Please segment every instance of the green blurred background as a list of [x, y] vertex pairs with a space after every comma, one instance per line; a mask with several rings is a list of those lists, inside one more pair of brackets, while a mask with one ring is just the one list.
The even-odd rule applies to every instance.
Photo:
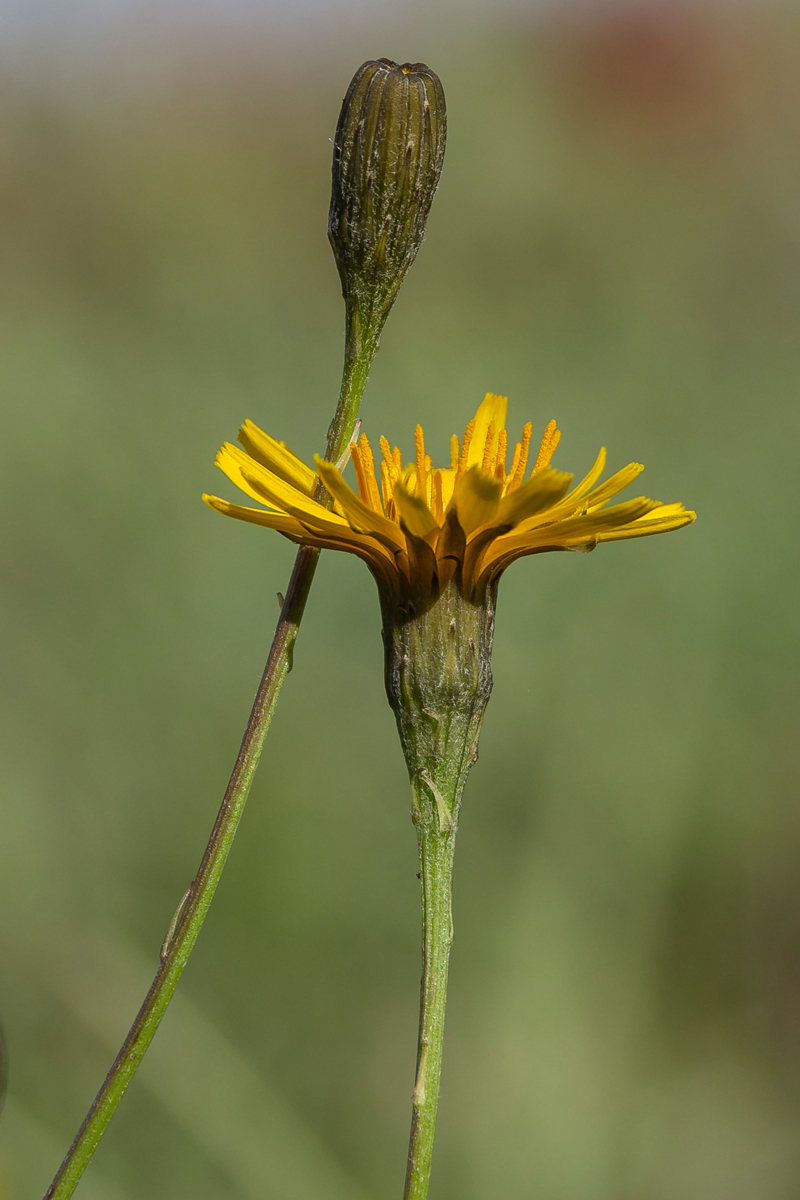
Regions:
[[[43, 1193], [139, 1004], [175, 906], [195, 871], [247, 717], [294, 552], [281, 538], [218, 517], [200, 503], [201, 490], [232, 491], [212, 465], [216, 449], [248, 416], [307, 458], [322, 446], [340, 374], [342, 304], [325, 233], [332, 131], [348, 78], [365, 57], [426, 60], [441, 74], [448, 95], [451, 141], [425, 244], [390, 319], [363, 409], [365, 428], [410, 448], [417, 419], [442, 458], [487, 389], [510, 395], [510, 429], [556, 417], [564, 432], [555, 465], [582, 473], [606, 443], [611, 466], [643, 460], [647, 494], [698, 509], [698, 524], [674, 536], [519, 562], [501, 583], [493, 697], [464, 806], [456, 879], [455, 940], [434, 1200], [792, 1200], [800, 1194], [800, 813], [798, 806], [797, 464], [800, 291], [800, 13], [795, 5], [561, 4], [488, 8], [444, 3], [249, 9], [122, 8], [113, 21], [90, 9], [6, 0], [0, 143], [3, 686], [0, 716], [0, 1012], [12, 1065], [0, 1129], [0, 1196], [28, 1200]], [[325, 555], [254, 791], [213, 909], [172, 1009], [79, 1190], [85, 1200], [381, 1200], [401, 1194], [416, 1033], [419, 904], [407, 782], [383, 686], [378, 610], [371, 579], [356, 558]]]

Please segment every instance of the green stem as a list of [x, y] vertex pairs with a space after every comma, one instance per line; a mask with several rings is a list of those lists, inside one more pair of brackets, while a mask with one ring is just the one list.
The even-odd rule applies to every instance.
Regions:
[[423, 932], [423, 965], [421, 985], [420, 1018], [416, 1074], [412, 1105], [412, 1122], [404, 1200], [426, 1200], [430, 1178], [440, 1083], [449, 959], [453, 936], [451, 900], [455, 829], [440, 830], [426, 823], [418, 822], [418, 836], [421, 867]]
[[[162, 949], [159, 969], [133, 1024], [109, 1072], [48, 1191], [44, 1200], [65, 1200], [72, 1195], [120, 1101], [147, 1050], [165, 1012], [196, 941], [223, 870], [244, 807], [284, 680], [291, 669], [293, 648], [319, 558], [319, 551], [309, 547], [299, 548], [266, 665], [232, 773], [198, 871], [178, 909]], [[337, 409], [328, 434], [325, 458], [337, 462], [349, 444], [380, 331], [372, 328], [368, 337], [364, 336], [358, 318], [349, 305], [346, 333], [345, 365]]]
[[[328, 432], [326, 458], [330, 461], [336, 461], [349, 443], [356, 421], [363, 393], [372, 363], [380, 342], [380, 334], [388, 312], [368, 310], [366, 314], [361, 313], [362, 306], [356, 298], [347, 303], [346, 316], [344, 370], [339, 402]], [[325, 496], [324, 489], [318, 489]]]
[[412, 816], [416, 826], [421, 866], [423, 954], [417, 1063], [404, 1200], [426, 1200], [430, 1180], [441, 1069], [449, 957], [453, 936], [451, 908], [453, 855], [462, 796], [469, 770], [475, 760], [483, 715], [491, 692], [491, 654], [495, 603], [494, 586], [489, 586], [478, 596], [466, 600], [456, 579], [441, 592], [406, 596], [400, 605], [389, 593], [383, 597], [386, 692], [395, 715], [412, 786]]

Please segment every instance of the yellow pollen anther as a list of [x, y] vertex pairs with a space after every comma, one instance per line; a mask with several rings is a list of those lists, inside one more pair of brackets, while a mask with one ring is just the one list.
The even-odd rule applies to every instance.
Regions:
[[424, 494], [429, 508], [431, 505], [433, 482], [433, 475], [432, 460], [430, 456], [425, 454], [425, 479], [426, 481]]
[[466, 471], [469, 451], [475, 427], [475, 419], [473, 418], [468, 424], [466, 428], [458, 463], [455, 482], [459, 481]]
[[359, 440], [359, 448], [366, 464], [370, 470], [374, 471], [374, 460], [370, 444], [366, 434], [362, 433]]
[[378, 512], [382, 511], [381, 499], [376, 480], [373, 454], [366, 434], [362, 434], [359, 440], [359, 449], [361, 454], [368, 495], [367, 502]]
[[555, 420], [551, 420], [547, 426], [539, 450], [532, 474], [534, 474], [548, 466], [560, 440], [561, 434], [557, 428]]
[[459, 459], [459, 443], [457, 435], [453, 434], [451, 438], [450, 449], [451, 447], [451, 460], [450, 469], [454, 471], [457, 467]]
[[506, 476], [507, 432], [504, 427], [500, 430], [495, 470], [495, 477], [501, 481], [504, 481]]
[[484, 475], [488, 475], [492, 473], [493, 461], [493, 446], [496, 429], [495, 422], [491, 421], [487, 431], [481, 470]]
[[386, 437], [381, 434], [379, 442], [387, 467], [391, 470], [394, 466], [394, 461], [390, 445]]
[[415, 429], [416, 465], [416, 486], [417, 494], [424, 495], [426, 490], [426, 459], [424, 443], [424, 434], [421, 425], [418, 424]]
[[514, 452], [512, 458], [511, 468], [508, 474], [508, 484], [510, 485], [516, 474], [518, 464], [521, 452], [521, 446], [518, 442], [515, 446]]
[[507, 487], [509, 492], [519, 487], [523, 479], [527, 462], [532, 431], [532, 423], [527, 423], [523, 429], [521, 442], [516, 445], [512, 469]]
[[380, 463], [381, 471], [381, 478], [384, 510], [388, 518], [393, 519], [394, 512], [393, 489], [394, 480], [392, 475], [393, 459], [391, 468], [385, 457]]
[[363, 464], [359, 447], [355, 442], [351, 442], [349, 447], [351, 456], [355, 470], [359, 493], [362, 500], [368, 503], [368, 497], [364, 472]]
[[444, 523], [444, 509], [441, 471], [437, 470], [432, 477], [432, 493], [430, 505], [434, 518], [440, 526]]

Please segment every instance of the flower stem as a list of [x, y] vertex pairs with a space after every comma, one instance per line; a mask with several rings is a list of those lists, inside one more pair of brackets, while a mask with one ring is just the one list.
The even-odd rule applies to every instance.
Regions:
[[411, 1130], [404, 1200], [426, 1200], [430, 1178], [440, 1082], [449, 958], [453, 935], [451, 906], [453, 857], [455, 842], [455, 829], [440, 830], [420, 821], [418, 831], [421, 868], [423, 928], [423, 966], [421, 986], [419, 1034]]
[[423, 948], [417, 1064], [404, 1200], [427, 1200], [431, 1170], [442, 1056], [449, 954], [453, 938], [451, 907], [454, 845], [464, 786], [476, 757], [481, 724], [491, 691], [491, 652], [494, 622], [495, 590], [491, 585], [469, 600], [463, 596], [459, 582], [453, 579], [440, 593], [406, 597], [399, 606], [390, 593], [383, 596], [386, 693], [395, 715], [412, 788], [412, 817], [416, 827], [421, 867]]
[[[44, 1200], [65, 1200], [72, 1195], [120, 1101], [147, 1050], [165, 1012], [196, 941], [223, 870], [244, 807], [284, 680], [291, 669], [293, 648], [321, 551], [303, 546], [298, 552], [265, 668], [230, 779], [198, 871], [178, 909], [163, 946], [159, 969], [133, 1024], [109, 1072], [48, 1191]], [[349, 444], [380, 331], [372, 327], [365, 337], [356, 315], [348, 309], [344, 374], [337, 408], [328, 435], [325, 458], [330, 461], [339, 460]]]

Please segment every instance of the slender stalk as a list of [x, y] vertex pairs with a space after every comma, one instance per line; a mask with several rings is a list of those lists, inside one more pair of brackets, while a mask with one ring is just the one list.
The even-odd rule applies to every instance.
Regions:
[[386, 693], [394, 711], [411, 782], [413, 820], [417, 829], [422, 897], [422, 970], [416, 1075], [412, 1101], [412, 1119], [404, 1200], [426, 1200], [430, 1181], [442, 1058], [449, 956], [453, 938], [451, 899], [454, 848], [463, 790], [476, 755], [481, 724], [492, 686], [491, 661], [495, 598], [493, 586], [476, 598], [466, 600], [455, 580], [439, 594], [408, 596], [400, 606], [389, 593], [383, 597]]
[[[302, 546], [298, 552], [266, 664], [230, 779], [198, 871], [176, 913], [161, 952], [161, 964], [135, 1020], [109, 1072], [48, 1191], [44, 1200], [65, 1200], [72, 1195], [120, 1101], [147, 1050], [165, 1012], [196, 941], [223, 870], [244, 807], [284, 680], [291, 669], [293, 648], [319, 558], [319, 550]], [[380, 330], [373, 327], [365, 337], [353, 305], [348, 307], [344, 374], [337, 408], [329, 430], [325, 458], [332, 462], [340, 459], [350, 441]]]
[[420, 822], [418, 832], [421, 867], [423, 929], [423, 965], [421, 985], [420, 1016], [416, 1074], [412, 1103], [412, 1120], [404, 1200], [426, 1200], [431, 1170], [440, 1081], [449, 959], [453, 936], [451, 904], [453, 856], [455, 845], [455, 829], [440, 830]]

